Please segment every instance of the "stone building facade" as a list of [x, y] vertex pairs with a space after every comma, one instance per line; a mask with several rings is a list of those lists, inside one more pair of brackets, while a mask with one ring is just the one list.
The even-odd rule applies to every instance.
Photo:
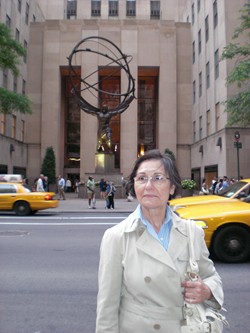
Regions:
[[[17, 5], [19, 1], [2, 0], [0, 9], [1, 13], [1, 21], [5, 21], [8, 15], [21, 15], [23, 21], [29, 7], [29, 24], [20, 29], [27, 34], [20, 39], [26, 41], [28, 52], [27, 63], [22, 63], [22, 75], [26, 84], [26, 92], [32, 102], [32, 115], [15, 115], [21, 125], [17, 128], [16, 137], [11, 137], [13, 122], [12, 116], [5, 116], [1, 123], [0, 146], [0, 171], [13, 172], [20, 171], [32, 180], [39, 174], [46, 149], [52, 145], [56, 156], [56, 172], [72, 179], [86, 180], [89, 174], [96, 174], [96, 180], [102, 176], [96, 173], [97, 118], [87, 114], [79, 108], [72, 97], [67, 59], [76, 43], [89, 36], [99, 36], [109, 39], [125, 53], [134, 57], [129, 67], [136, 83], [136, 98], [125, 112], [112, 120], [115, 162], [115, 171], [105, 176], [108, 180], [111, 176], [118, 184], [129, 174], [134, 160], [147, 149], [158, 148], [163, 152], [167, 147], [175, 154], [182, 179], [194, 177], [198, 183], [205, 177], [209, 184], [213, 176], [237, 177], [237, 166], [236, 151], [234, 147], [234, 134], [237, 129], [241, 134], [242, 148], [240, 152], [241, 173], [242, 177], [248, 177], [250, 159], [249, 148], [249, 128], [226, 127], [227, 117], [222, 102], [235, 93], [235, 87], [227, 87], [224, 80], [235, 63], [220, 60], [223, 47], [229, 43], [234, 29], [239, 23], [239, 11], [245, 0], [234, 1], [164, 0], [159, 1], [141, 0], [100, 0], [47, 0], [21, 1], [22, 9], [20, 14]], [[82, 58], [76, 63], [80, 75], [102, 67], [102, 61], [96, 57], [89, 59]], [[116, 90], [125, 88], [125, 79], [121, 74], [111, 83]], [[14, 35], [17, 21], [13, 19], [11, 28]], [[99, 101], [91, 100], [97, 107]], [[99, 81], [98, 73], [94, 80]], [[9, 151], [13, 145], [14, 151]]]

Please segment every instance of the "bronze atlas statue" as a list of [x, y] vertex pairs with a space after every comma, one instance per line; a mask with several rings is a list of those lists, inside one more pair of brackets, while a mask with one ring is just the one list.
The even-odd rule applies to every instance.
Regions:
[[[113, 153], [112, 146], [112, 130], [110, 126], [110, 121], [112, 117], [125, 111], [129, 106], [135, 97], [135, 82], [130, 72], [129, 66], [132, 56], [126, 55], [112, 42], [105, 38], [97, 36], [92, 36], [81, 40], [74, 48], [69, 57], [69, 71], [72, 87], [72, 93], [74, 94], [81, 109], [87, 113], [97, 116], [98, 120], [97, 145], [97, 152], [101, 152], [109, 154]], [[126, 91], [122, 92], [118, 89], [114, 89], [111, 84], [106, 83], [111, 82], [113, 78], [117, 78], [124, 70], [127, 81]], [[85, 74], [83, 78], [79, 70], [79, 65], [83, 58], [86, 64], [95, 57], [100, 57], [99, 62], [101, 65], [93, 71], [93, 66], [85, 66], [92, 68], [90, 73], [83, 67], [82, 72]]]

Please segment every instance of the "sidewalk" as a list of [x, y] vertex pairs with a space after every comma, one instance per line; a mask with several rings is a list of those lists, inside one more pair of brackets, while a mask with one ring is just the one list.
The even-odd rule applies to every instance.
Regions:
[[[59, 204], [57, 208], [53, 209], [47, 209], [46, 212], [62, 213], [63, 212], [73, 212], [77, 213], [84, 212], [95, 212], [93, 213], [106, 212], [113, 213], [120, 212], [124, 212], [129, 213], [134, 211], [138, 204], [138, 202], [135, 198], [131, 203], [126, 199], [114, 199], [115, 210], [109, 209], [105, 209], [105, 200], [101, 199], [96, 199], [96, 209], [88, 209], [88, 199], [86, 198], [82, 199], [77, 197], [79, 196], [75, 193], [65, 193], [66, 200], [59, 200]], [[55, 199], [59, 199], [58, 194]]]

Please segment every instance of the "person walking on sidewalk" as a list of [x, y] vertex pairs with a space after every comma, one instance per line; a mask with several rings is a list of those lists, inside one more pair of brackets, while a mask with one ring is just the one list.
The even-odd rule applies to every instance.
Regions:
[[60, 199], [63, 198], [63, 200], [66, 200], [65, 195], [65, 179], [60, 175], [59, 174], [58, 181], [58, 187]]
[[89, 176], [89, 178], [87, 182], [87, 193], [88, 199], [89, 209], [93, 208], [93, 209], [97, 208], [95, 206], [95, 186], [96, 188], [95, 182], [92, 176]]
[[114, 195], [116, 190], [114, 184], [111, 182], [109, 182], [109, 183], [106, 190], [107, 192], [108, 203], [107, 206], [108, 209], [114, 209]]

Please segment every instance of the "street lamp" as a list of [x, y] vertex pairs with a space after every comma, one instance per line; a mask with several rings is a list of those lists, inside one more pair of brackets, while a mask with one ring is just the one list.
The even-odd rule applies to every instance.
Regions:
[[237, 150], [237, 164], [238, 176], [238, 180], [240, 180], [240, 170], [239, 155], [239, 149], [243, 148], [242, 147], [242, 143], [238, 141], [240, 140], [240, 135], [239, 131], [235, 131], [235, 136], [234, 134], [235, 139], [234, 146]]

